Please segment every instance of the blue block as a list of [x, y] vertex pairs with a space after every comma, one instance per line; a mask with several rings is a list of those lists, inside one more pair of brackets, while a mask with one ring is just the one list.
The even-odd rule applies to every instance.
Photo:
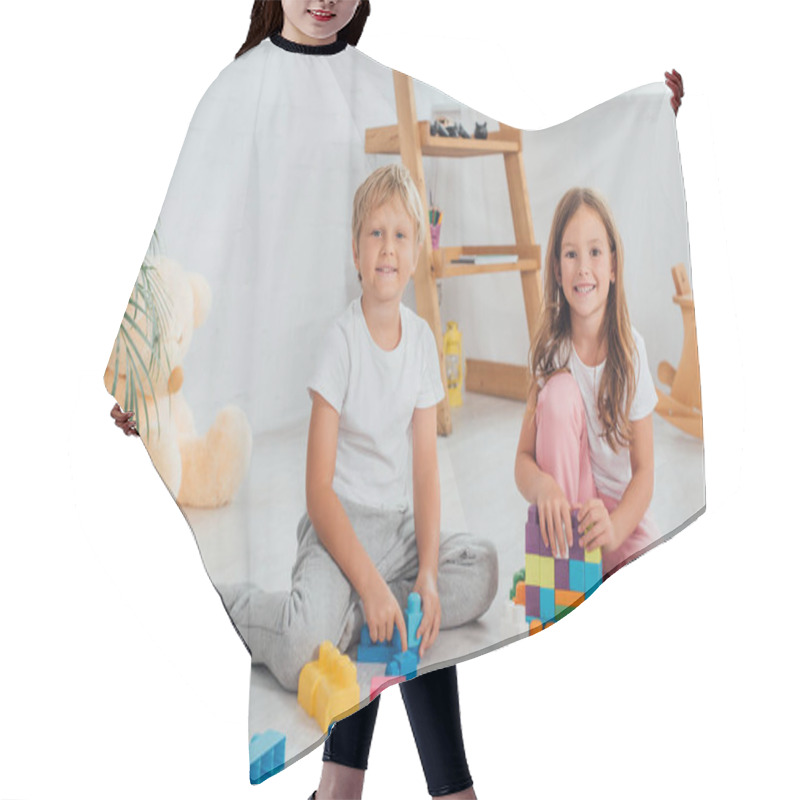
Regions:
[[418, 629], [423, 617], [421, 605], [421, 598], [418, 593], [412, 592], [409, 596], [407, 602], [407, 607], [404, 615], [407, 629], [407, 638], [408, 648], [410, 649], [419, 647], [422, 638], [417, 635]]
[[591, 594], [602, 581], [602, 564], [596, 563], [586, 562], [584, 566], [584, 572], [585, 590], [587, 597]]
[[569, 587], [571, 591], [585, 592], [585, 577], [584, 562], [571, 558], [569, 562]]
[[392, 642], [382, 642], [373, 643], [370, 638], [368, 626], [364, 625], [361, 630], [360, 643], [358, 647], [357, 661], [364, 663], [388, 663], [391, 659], [395, 652]]
[[394, 654], [394, 649], [391, 642], [386, 642], [366, 645], [362, 644], [358, 645], [357, 661], [363, 663], [388, 663]]
[[398, 653], [394, 656], [387, 666], [385, 674], [388, 676], [404, 676], [409, 679], [416, 677], [419, 657], [415, 651], [407, 650], [407, 651]]
[[[417, 651], [421, 642], [421, 637], [417, 636], [417, 632], [423, 616], [421, 609], [421, 598], [419, 594], [414, 592], [409, 595], [406, 609], [404, 613], [407, 635], [407, 645], [408, 649]], [[395, 626], [391, 643], [392, 652], [390, 657], [386, 661], [390, 660], [392, 656], [402, 651], [402, 644], [398, 628]]]
[[543, 624], [552, 620], [555, 615], [555, 594], [554, 589], [540, 588], [540, 618]]
[[285, 758], [285, 750], [286, 736], [274, 730], [268, 730], [252, 737], [249, 747], [250, 765], [250, 784], [259, 784], [283, 769]]

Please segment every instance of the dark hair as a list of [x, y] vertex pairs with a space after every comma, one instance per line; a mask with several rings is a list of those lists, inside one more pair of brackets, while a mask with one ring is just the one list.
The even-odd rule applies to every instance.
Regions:
[[[282, 31], [284, 22], [283, 8], [280, 0], [254, 0], [253, 7], [251, 11], [251, 24], [245, 41], [236, 54], [236, 58], [258, 45], [266, 38]], [[357, 44], [361, 36], [366, 20], [370, 13], [370, 0], [361, 0], [352, 19], [337, 35], [338, 40], [345, 39], [352, 47]]]

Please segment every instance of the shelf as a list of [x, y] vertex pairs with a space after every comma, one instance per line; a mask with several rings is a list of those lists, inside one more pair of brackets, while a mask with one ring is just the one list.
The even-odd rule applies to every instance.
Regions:
[[[433, 260], [433, 271], [436, 278], [443, 278], [491, 273], [510, 272], [534, 272], [540, 269], [540, 249], [539, 245], [525, 246], [509, 245], [511, 246], [466, 246], [441, 248], [432, 252]], [[504, 263], [484, 264], [452, 263], [453, 260], [465, 255], [518, 255], [518, 260]]]
[[[520, 141], [509, 137], [502, 132], [491, 132], [487, 140], [430, 136], [430, 122], [424, 121], [418, 123], [422, 156], [453, 157], [469, 157], [489, 155], [503, 155], [511, 153], [519, 153], [521, 149]], [[395, 125], [385, 127], [366, 129], [365, 152], [375, 154], [400, 154], [399, 126]]]

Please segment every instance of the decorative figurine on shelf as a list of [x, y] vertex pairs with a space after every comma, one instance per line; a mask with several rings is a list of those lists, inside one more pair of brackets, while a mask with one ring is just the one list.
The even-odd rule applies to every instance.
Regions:
[[442, 213], [440, 209], [432, 205], [430, 206], [429, 213], [429, 217], [431, 237], [431, 245], [433, 250], [439, 250]]
[[462, 393], [464, 374], [464, 366], [462, 346], [462, 336], [455, 321], [448, 321], [444, 339], [445, 366], [448, 401], [450, 407], [460, 407], [463, 403]]
[[484, 140], [488, 139], [488, 125], [487, 121], [482, 123], [476, 123], [476, 126], [474, 136], [475, 139]]
[[439, 120], [433, 120], [430, 125], [430, 132], [431, 136], [449, 137], [449, 135], [447, 130], [442, 124]]
[[441, 115], [434, 118], [430, 125], [430, 135], [435, 136], [454, 138], [459, 138], [471, 139], [470, 135], [463, 126], [460, 121], [454, 120], [450, 117]]

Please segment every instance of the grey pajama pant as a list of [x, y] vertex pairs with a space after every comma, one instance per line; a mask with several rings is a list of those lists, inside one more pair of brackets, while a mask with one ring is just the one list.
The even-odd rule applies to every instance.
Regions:
[[[313, 658], [315, 649], [327, 638], [344, 652], [359, 638], [364, 619], [360, 597], [317, 537], [308, 515], [304, 514], [297, 528], [298, 547], [290, 591], [266, 592], [251, 583], [218, 587], [224, 604], [249, 649], [253, 662], [265, 664], [285, 689], [296, 692], [301, 668]], [[441, 629], [454, 628], [476, 619], [488, 609], [497, 592], [498, 580], [497, 551], [492, 543], [469, 534], [442, 534], [440, 542], [438, 586], [442, 611]], [[417, 578], [418, 562], [413, 510], [389, 511], [375, 509], [340, 500], [359, 539], [374, 564], [403, 608]]]

